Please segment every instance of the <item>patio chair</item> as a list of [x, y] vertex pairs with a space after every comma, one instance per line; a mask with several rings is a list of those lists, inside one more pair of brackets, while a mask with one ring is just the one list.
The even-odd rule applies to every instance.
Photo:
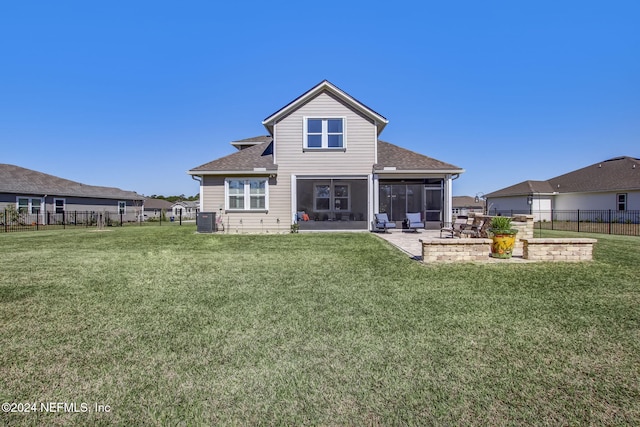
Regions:
[[375, 219], [372, 224], [374, 231], [382, 231], [386, 232], [386, 230], [392, 228], [396, 228], [395, 222], [389, 221], [387, 213], [374, 213]]
[[486, 221], [486, 218], [478, 216], [475, 216], [471, 225], [466, 227], [460, 231], [460, 236], [466, 236], [474, 238], [480, 237], [480, 231], [482, 227]]
[[449, 226], [442, 227], [440, 230], [440, 237], [442, 238], [444, 232], [447, 236], [452, 238], [456, 235], [460, 236], [461, 231], [466, 228], [468, 220], [468, 216], [460, 215], [455, 219], [454, 223]]
[[486, 216], [485, 215], [484, 220], [484, 221], [478, 233], [479, 235], [478, 237], [484, 238], [488, 238], [489, 236], [488, 231], [491, 225], [491, 221], [492, 217]]
[[419, 213], [407, 213], [407, 217], [405, 221], [407, 228], [414, 231], [415, 232], [417, 232], [417, 229], [425, 229], [425, 225], [423, 221], [421, 221], [421, 214]]

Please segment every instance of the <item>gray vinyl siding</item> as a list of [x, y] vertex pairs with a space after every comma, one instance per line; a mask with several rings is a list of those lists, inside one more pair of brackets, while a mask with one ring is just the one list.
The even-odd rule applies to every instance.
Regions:
[[[126, 202], [126, 213], [123, 219], [127, 221], [134, 221], [142, 209], [142, 201], [136, 201], [128, 199], [113, 199], [91, 198], [66, 196], [48, 195], [45, 199], [45, 204], [40, 206], [43, 212], [55, 213], [55, 199], [64, 199], [65, 203], [64, 209], [66, 213], [77, 212], [107, 212], [114, 214], [118, 214], [118, 202], [122, 201]], [[17, 197], [35, 198], [42, 199], [41, 195], [3, 193], [0, 196], [0, 209], [3, 209], [10, 205], [16, 206]]]
[[[276, 160], [279, 175], [313, 175], [370, 174], [375, 160], [375, 146], [377, 137], [374, 124], [368, 119], [325, 92], [310, 101], [275, 125], [275, 146]], [[303, 150], [304, 126], [304, 117], [342, 117], [346, 117], [345, 131], [346, 150]]]
[[224, 188], [225, 177], [213, 176], [203, 176], [203, 212], [214, 212], [218, 215], [222, 214], [225, 233], [290, 233], [291, 218], [290, 199], [290, 177], [286, 179], [280, 175], [269, 179], [269, 211], [225, 211]]

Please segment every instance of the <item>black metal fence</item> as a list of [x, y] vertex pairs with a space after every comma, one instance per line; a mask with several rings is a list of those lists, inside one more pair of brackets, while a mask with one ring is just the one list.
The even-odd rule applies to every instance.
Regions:
[[71, 228], [86, 227], [110, 227], [128, 225], [161, 225], [169, 223], [178, 225], [182, 225], [182, 216], [175, 217], [171, 216], [161, 216], [156, 219], [141, 221], [131, 220], [131, 216], [106, 211], [102, 212], [90, 211], [78, 211], [57, 213], [47, 212], [32, 214], [23, 213], [13, 209], [0, 210], [0, 232], [33, 231]]
[[612, 210], [558, 210], [540, 211], [536, 210], [530, 211], [508, 210], [491, 210], [488, 214], [495, 215], [512, 216], [516, 214], [521, 214], [534, 215], [535, 225], [536, 229], [558, 230], [567, 231], [637, 236], [640, 236], [640, 210], [628, 210], [624, 211]]

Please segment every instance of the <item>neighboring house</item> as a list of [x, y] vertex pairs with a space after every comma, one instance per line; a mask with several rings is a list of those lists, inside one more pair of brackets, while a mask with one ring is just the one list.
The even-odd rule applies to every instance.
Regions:
[[325, 80], [268, 117], [262, 123], [270, 135], [232, 142], [240, 151], [191, 169], [188, 173], [200, 181], [201, 211], [222, 214], [225, 231], [231, 232], [288, 232], [292, 223], [298, 223], [301, 230], [321, 230], [370, 229], [375, 213], [384, 212], [400, 226], [408, 212], [417, 212], [435, 229], [443, 222], [451, 222], [452, 180], [465, 170], [378, 139], [389, 120]]
[[180, 216], [184, 219], [195, 219], [199, 210], [200, 204], [199, 200], [195, 201], [180, 201], [175, 203], [171, 205], [171, 209], [172, 215], [176, 218], [180, 217]]
[[551, 211], [598, 210], [608, 210], [617, 211], [640, 210], [640, 159], [625, 156], [606, 160], [566, 174], [544, 181], [525, 181], [485, 195], [489, 212], [512, 212], [533, 214], [536, 220], [551, 220]]
[[51, 215], [73, 212], [107, 212], [118, 216], [122, 213], [124, 221], [135, 221], [142, 211], [143, 207], [144, 197], [132, 191], [125, 191], [117, 188], [87, 185], [10, 164], [0, 164], [0, 210], [12, 205], [21, 213], [34, 216], [31, 220], [46, 224]]
[[484, 213], [484, 202], [482, 199], [478, 199], [474, 197], [466, 196], [453, 196], [452, 201], [452, 212], [454, 216], [461, 215], [467, 215], [470, 213]]
[[163, 199], [149, 198], [145, 198], [144, 203], [144, 219], [160, 219], [163, 211], [166, 213], [164, 214], [170, 213], [173, 205], [172, 203], [168, 201]]

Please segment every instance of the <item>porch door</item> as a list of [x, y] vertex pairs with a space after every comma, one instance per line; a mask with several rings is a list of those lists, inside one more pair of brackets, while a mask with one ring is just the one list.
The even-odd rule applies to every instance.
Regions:
[[425, 221], [430, 222], [442, 222], [443, 196], [443, 190], [441, 185], [437, 186], [431, 186], [427, 185], [424, 187]]

